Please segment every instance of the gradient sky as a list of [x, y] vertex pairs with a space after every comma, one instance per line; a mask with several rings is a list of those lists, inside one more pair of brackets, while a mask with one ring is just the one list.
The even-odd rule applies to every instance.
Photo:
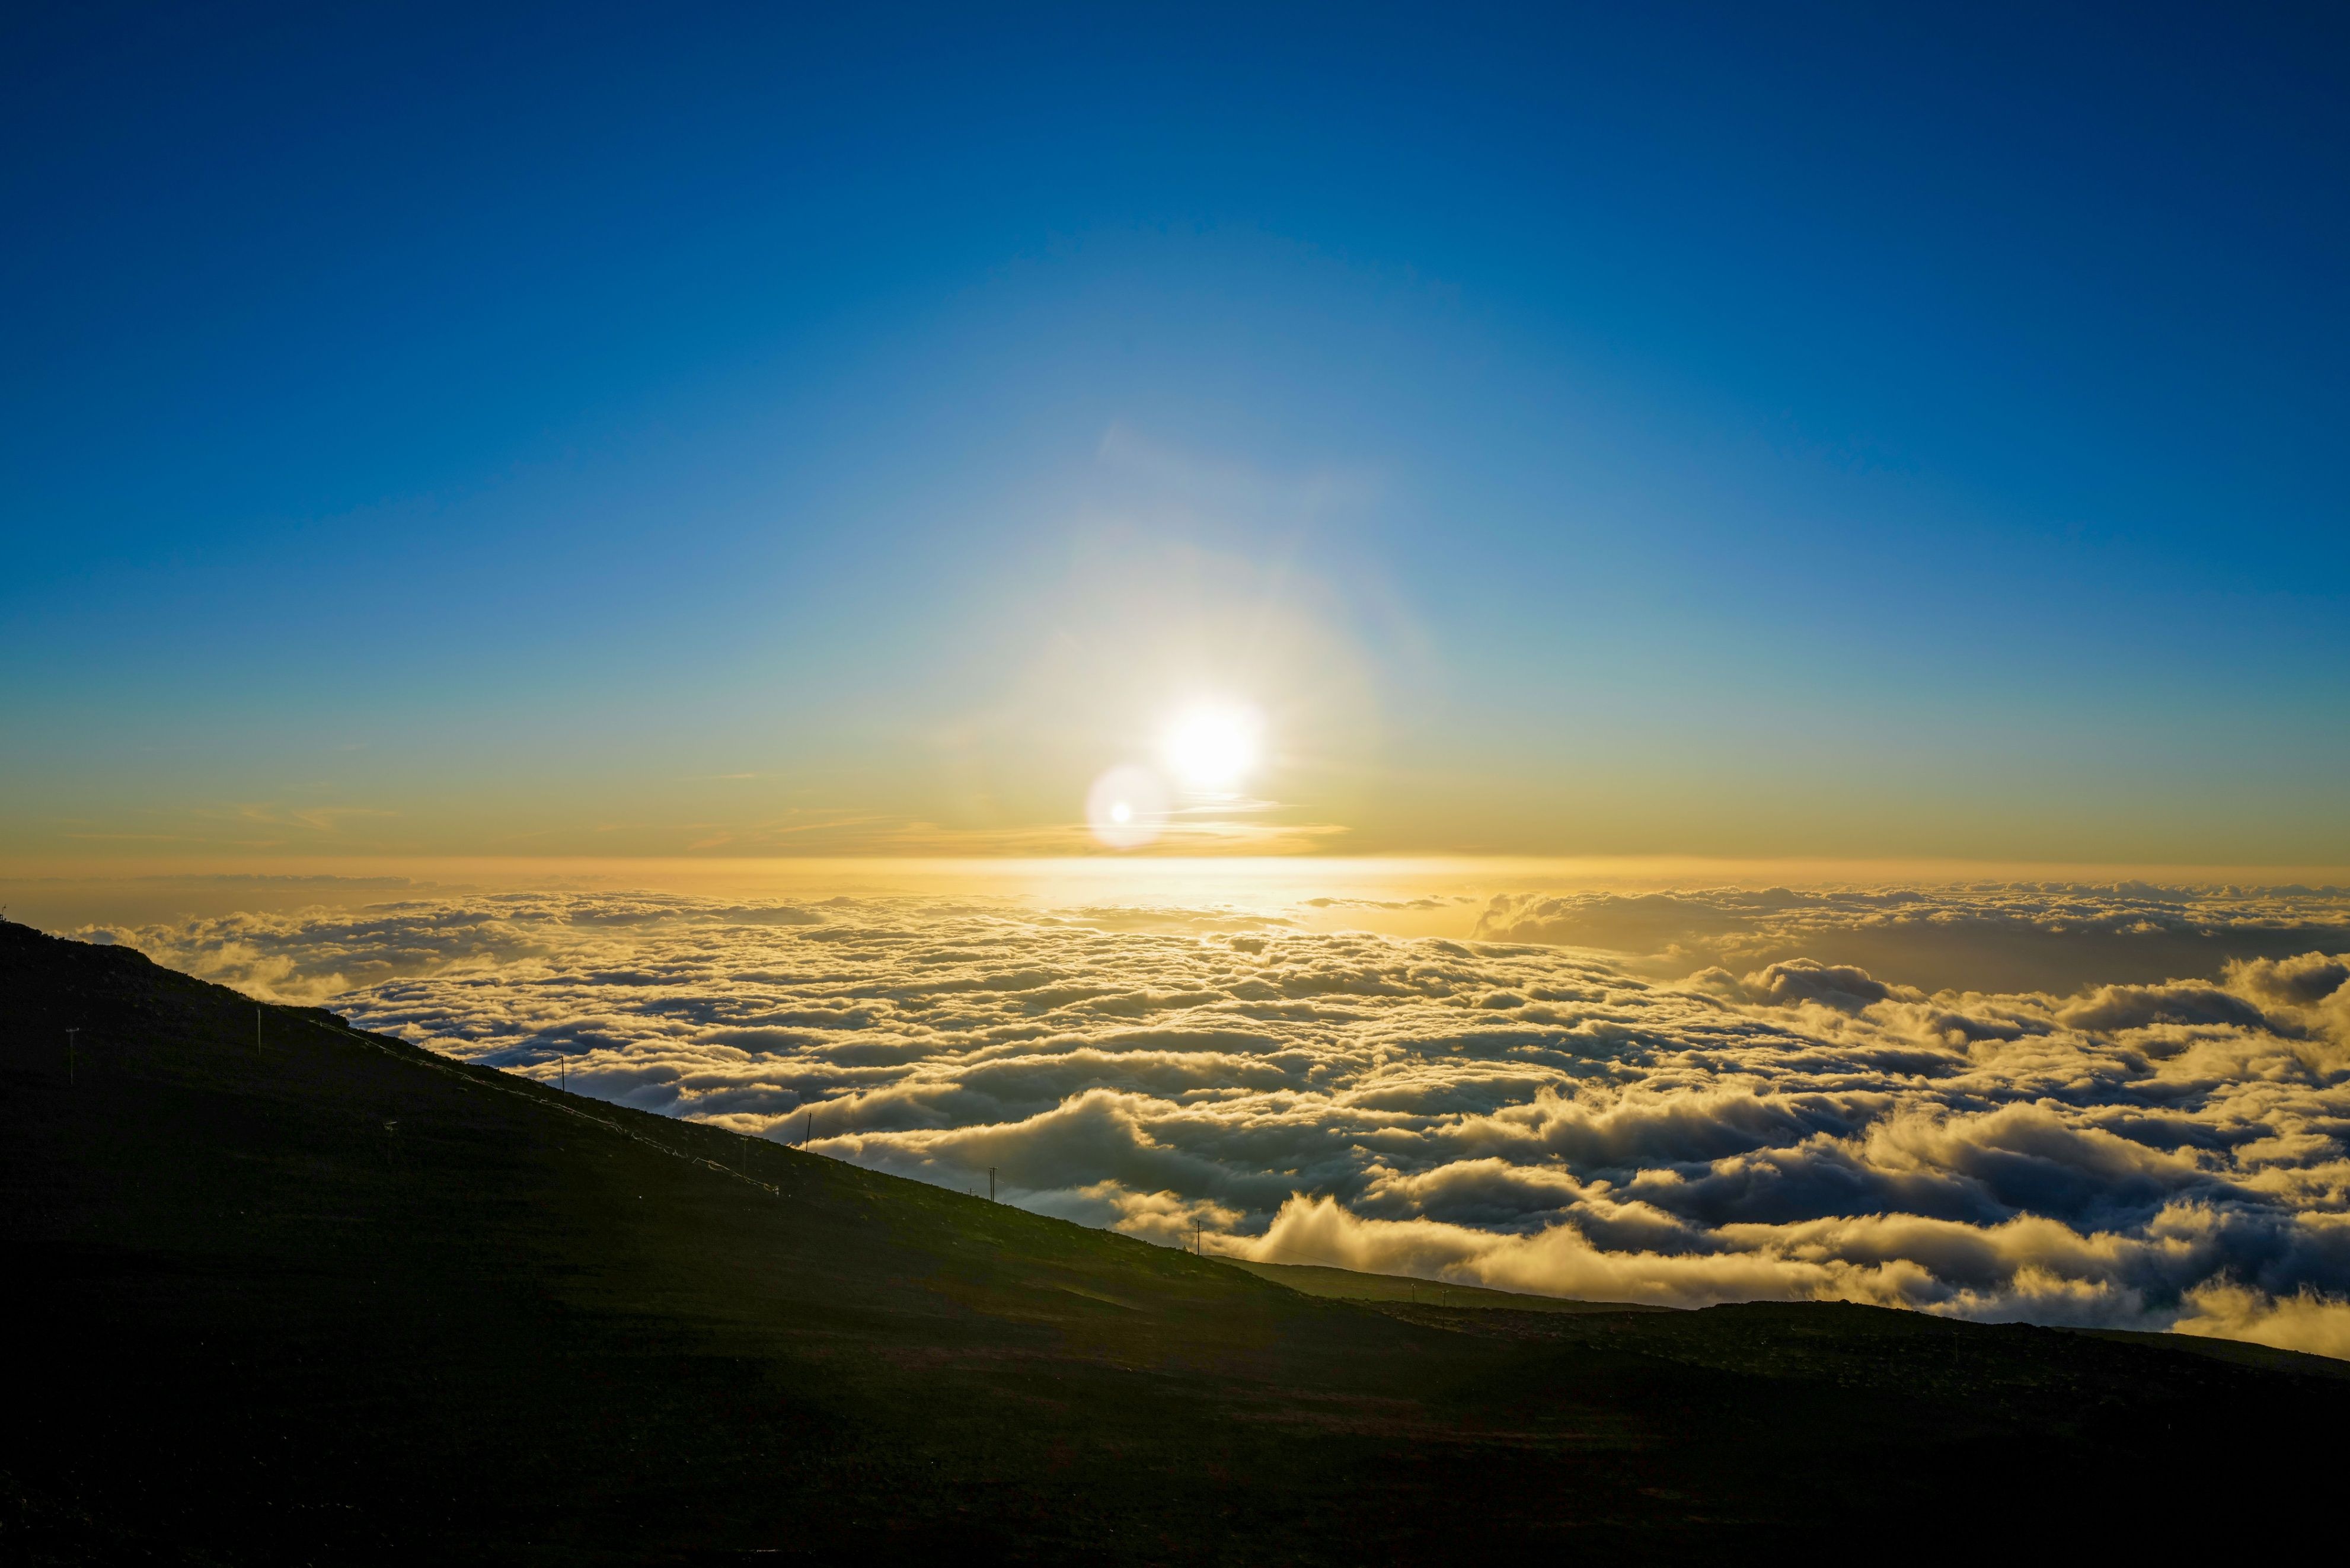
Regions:
[[993, 16], [567, 6], [16, 8], [0, 40], [8, 349], [0, 367], [0, 857], [21, 866], [367, 854], [1045, 853], [1080, 847], [1087, 787], [1201, 696], [1253, 704], [1266, 729], [1248, 801], [1198, 819], [1251, 849], [2350, 863], [2350, 520], [2344, 506], [2350, 67], [2339, 11], [2003, 8], [1077, 8]]

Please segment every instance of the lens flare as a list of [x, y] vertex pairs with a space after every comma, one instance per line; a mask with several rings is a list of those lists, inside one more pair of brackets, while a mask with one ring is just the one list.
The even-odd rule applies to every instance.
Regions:
[[1107, 847], [1122, 850], [1140, 847], [1156, 840], [1163, 830], [1169, 808], [1168, 790], [1157, 773], [1149, 768], [1123, 763], [1107, 770], [1091, 784], [1087, 802], [1087, 823], [1096, 839]]

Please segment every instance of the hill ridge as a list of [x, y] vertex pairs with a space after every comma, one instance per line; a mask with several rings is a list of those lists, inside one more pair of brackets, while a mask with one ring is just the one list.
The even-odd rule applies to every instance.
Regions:
[[[2327, 1495], [2319, 1457], [2350, 1406], [2339, 1378], [2047, 1330], [1819, 1304], [1587, 1313], [1316, 1299], [1240, 1268], [629, 1106], [573, 1106], [557, 1090], [359, 1031], [323, 1009], [289, 1009], [256, 1060], [252, 1000], [133, 954], [0, 925], [0, 1241], [23, 1265], [16, 1306], [44, 1352], [0, 1443], [0, 1554], [29, 1562], [720, 1562], [755, 1552], [806, 1560], [1332, 1563], [1562, 1552], [1672, 1562], [1802, 1541], [1826, 1512], [1872, 1530], [1955, 1505], [2021, 1469], [2119, 1490], [2164, 1459], [2166, 1430], [2262, 1429], [2262, 1455], [2207, 1458], [2211, 1481], [2279, 1497]], [[65, 1027], [87, 1030], [75, 1081], [62, 1071]]]

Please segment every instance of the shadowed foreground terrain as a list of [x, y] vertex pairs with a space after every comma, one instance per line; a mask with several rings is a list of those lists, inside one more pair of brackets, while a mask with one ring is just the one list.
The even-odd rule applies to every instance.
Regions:
[[1230, 1260], [1233, 1265], [1306, 1294], [1347, 1301], [1575, 1314], [1659, 1312], [1671, 1309], [1633, 1303], [1582, 1301], [1409, 1278], [1362, 1273], [1336, 1266]]
[[1318, 1270], [1249, 1272], [699, 1127], [588, 1101], [344, 1029], [331, 1014], [271, 1008], [109, 949], [0, 924], [0, 1180], [16, 1368], [0, 1458], [0, 1559], [42, 1563], [712, 1562], [793, 1559], [1340, 1563], [1420, 1560], [1642, 1562], [1830, 1546], [1932, 1557], [1972, 1549], [2266, 1541], [2328, 1501], [2350, 1395], [2339, 1364], [2158, 1336], [2110, 1338], [1825, 1304], [1586, 1312]]

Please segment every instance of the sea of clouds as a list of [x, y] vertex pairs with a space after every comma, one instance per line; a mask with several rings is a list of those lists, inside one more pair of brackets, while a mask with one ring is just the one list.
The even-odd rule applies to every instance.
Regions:
[[[1687, 1304], [1762, 1298], [1843, 1298], [1974, 1318], [2187, 1330], [2350, 1356], [2350, 893], [2330, 888], [2178, 890], [2134, 887], [1496, 897], [1463, 941], [1311, 930], [1275, 910], [1037, 908], [909, 898], [771, 904], [659, 895], [529, 894], [209, 919], [105, 932], [172, 965], [292, 1002], [328, 1002], [368, 1027], [610, 1100], [711, 1122], [957, 1189], [998, 1189], [1023, 1207], [1172, 1242], [1202, 1227], [1208, 1249], [1587, 1297]], [[1925, 989], [1899, 974], [1979, 969], [2059, 976], [2050, 989]], [[2085, 961], [2126, 971], [2107, 983], [2079, 979]], [[2161, 962], [2199, 980], [2130, 977]]]

